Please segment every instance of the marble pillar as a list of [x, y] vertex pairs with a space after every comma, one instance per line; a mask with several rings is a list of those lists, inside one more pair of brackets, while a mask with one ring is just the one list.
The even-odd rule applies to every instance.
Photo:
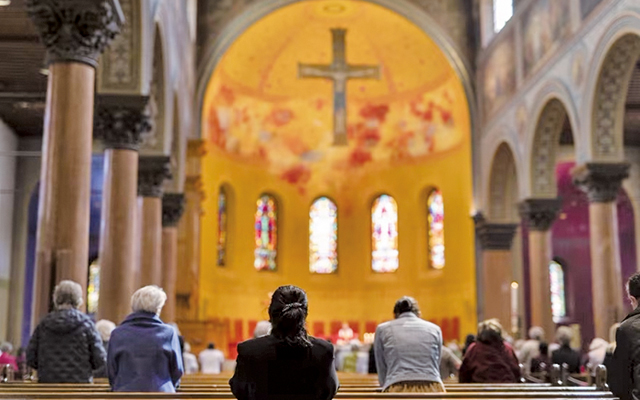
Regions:
[[528, 227], [529, 251], [529, 267], [530, 273], [529, 278], [531, 313], [531, 326], [541, 326], [545, 331], [547, 341], [555, 336], [555, 325], [552, 312], [549, 270], [549, 265], [552, 260], [551, 234], [550, 229], [560, 210], [562, 204], [560, 199], [527, 199], [520, 204], [519, 209], [521, 217]]
[[139, 160], [138, 175], [138, 184], [139, 240], [140, 245], [139, 254], [139, 278], [137, 282], [138, 287], [149, 285], [162, 286], [162, 206], [163, 186], [165, 179], [171, 178], [170, 163], [170, 156], [141, 156]]
[[162, 223], [163, 227], [162, 234], [162, 286], [167, 295], [167, 300], [162, 312], [162, 319], [166, 322], [175, 322], [176, 318], [176, 287], [178, 256], [177, 252], [178, 242], [178, 224], [185, 208], [185, 198], [183, 194], [177, 193], [165, 193], [162, 200]]
[[130, 311], [130, 299], [135, 289], [138, 262], [136, 258], [138, 244], [136, 235], [138, 172], [138, 151], [144, 134], [151, 130], [150, 118], [147, 106], [148, 96], [117, 96], [103, 95], [99, 97], [94, 129], [94, 136], [102, 141], [105, 147], [104, 170], [104, 182], [99, 256], [100, 264], [100, 293], [97, 318], [110, 320], [119, 323]]
[[95, 70], [100, 54], [117, 34], [123, 22], [123, 17], [118, 0], [26, 0], [28, 11], [46, 49], [46, 62], [49, 72], [43, 134], [42, 162], [38, 212], [38, 222], [36, 246], [36, 299], [34, 307], [34, 320], [38, 320], [49, 311], [52, 287], [61, 279], [70, 279], [80, 283], [86, 292], [88, 277], [88, 256], [92, 137], [94, 102]]
[[178, 272], [176, 292], [178, 302], [177, 306], [180, 319], [185, 320], [197, 320], [199, 316], [199, 284], [200, 250], [200, 230], [201, 218], [203, 213], [202, 204], [206, 196], [202, 187], [201, 168], [201, 161], [206, 153], [206, 142], [202, 140], [192, 140], [188, 142], [185, 187], [185, 207], [184, 216], [181, 220], [178, 227]]
[[514, 237], [518, 228], [518, 224], [498, 223], [491, 223], [482, 218], [478, 218], [476, 222], [476, 234], [482, 249], [482, 274], [480, 278], [482, 283], [481, 290], [482, 296], [481, 301], [482, 319], [498, 318], [506, 329], [511, 323], [512, 312], [511, 307], [511, 285], [514, 280], [512, 269], [513, 260], [512, 247]]
[[630, 165], [626, 163], [588, 163], [574, 169], [573, 174], [574, 183], [587, 193], [590, 203], [589, 208], [590, 242], [592, 284], [593, 315], [596, 337], [608, 338], [609, 327], [625, 317], [623, 282], [622, 283], [618, 224], [617, 223], [617, 205], [616, 201], [624, 179], [628, 178]]

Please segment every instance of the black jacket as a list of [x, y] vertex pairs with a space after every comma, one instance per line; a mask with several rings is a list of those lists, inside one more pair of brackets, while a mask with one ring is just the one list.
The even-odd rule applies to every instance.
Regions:
[[292, 347], [272, 335], [268, 335], [263, 337], [246, 341], [238, 345], [238, 355], [235, 373], [230, 382], [231, 390], [238, 400], [268, 400], [272, 399], [287, 400], [329, 400], [333, 398], [338, 388], [338, 381], [334, 366], [334, 357], [333, 346], [325, 341], [310, 337], [312, 347], [308, 348]]
[[40, 323], [36, 328], [31, 338], [27, 351], [27, 362], [29, 366], [37, 370], [39, 383], [88, 383], [92, 381], [92, 371], [99, 369], [105, 365], [106, 354], [100, 337], [93, 322], [88, 316], [75, 309], [52, 311]]
[[552, 353], [552, 363], [557, 364], [561, 366], [564, 364], [568, 364], [568, 372], [572, 374], [576, 374], [580, 373], [581, 357], [580, 353], [574, 350], [568, 346], [562, 346], [557, 350]]
[[640, 307], [628, 315], [617, 330], [616, 335], [617, 347], [609, 364], [608, 379], [610, 388], [614, 395], [618, 397], [622, 400], [640, 399]]

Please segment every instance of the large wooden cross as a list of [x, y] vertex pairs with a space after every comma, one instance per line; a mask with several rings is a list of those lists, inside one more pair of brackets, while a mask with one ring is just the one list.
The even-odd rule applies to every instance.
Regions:
[[313, 78], [332, 79], [334, 86], [334, 145], [347, 145], [347, 106], [346, 102], [347, 82], [350, 79], [380, 79], [380, 66], [366, 65], [348, 65], [346, 58], [346, 45], [345, 43], [346, 29], [332, 29], [333, 49], [333, 60], [330, 65], [312, 64], [299, 64], [298, 69], [298, 74], [299, 78]]

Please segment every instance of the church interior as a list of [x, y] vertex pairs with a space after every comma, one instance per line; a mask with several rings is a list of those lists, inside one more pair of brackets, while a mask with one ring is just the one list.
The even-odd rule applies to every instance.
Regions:
[[213, 342], [232, 360], [238, 343], [253, 337], [258, 321], [267, 320], [270, 296], [280, 285], [293, 284], [306, 290], [309, 300], [308, 333], [335, 342], [346, 323], [360, 342], [370, 343], [378, 325], [393, 318], [393, 303], [405, 294], [418, 300], [423, 318], [440, 326], [444, 342], [461, 342], [483, 320], [497, 317], [513, 340], [526, 339], [529, 327], [542, 327], [551, 341], [558, 325], [572, 328], [576, 347], [586, 351], [594, 337], [610, 341], [610, 327], [630, 313], [624, 282], [637, 271], [640, 248], [640, 13], [635, 0], [0, 0], [0, 341], [26, 347], [35, 326], [50, 309], [54, 285], [65, 278], [81, 283], [86, 294], [84, 310], [96, 320], [122, 321], [130, 311], [130, 295], [143, 285], [160, 285], [168, 295], [161, 319], [175, 323], [196, 352]]

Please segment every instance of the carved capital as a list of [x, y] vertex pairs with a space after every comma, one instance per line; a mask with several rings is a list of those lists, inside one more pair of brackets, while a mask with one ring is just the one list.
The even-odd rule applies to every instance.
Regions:
[[141, 156], [139, 159], [138, 182], [138, 195], [144, 197], [162, 197], [163, 193], [163, 186], [165, 179], [171, 179], [170, 157], [166, 156]]
[[97, 110], [95, 114], [94, 127], [94, 135], [96, 139], [101, 139], [107, 148], [124, 149], [138, 151], [144, 135], [150, 131], [152, 127], [148, 106], [149, 96], [111, 96], [103, 95], [97, 98]]
[[185, 207], [185, 198], [184, 194], [178, 193], [165, 193], [162, 199], [162, 223], [163, 227], [176, 227], [184, 211]]
[[562, 205], [562, 200], [558, 198], [553, 199], [528, 199], [519, 204], [519, 210], [522, 220], [526, 223], [530, 230], [539, 231], [545, 231], [549, 230], [557, 217]]
[[500, 223], [491, 223], [485, 220], [485, 219], [481, 214], [473, 217], [476, 224], [476, 233], [481, 245], [484, 250], [509, 250], [511, 249], [514, 237], [519, 225], [518, 224]]
[[187, 155], [188, 158], [202, 158], [207, 154], [206, 141], [201, 139], [188, 140]]
[[572, 172], [574, 184], [586, 193], [590, 202], [597, 203], [615, 202], [620, 191], [623, 180], [629, 177], [630, 163], [588, 163], [575, 168]]
[[47, 50], [47, 64], [59, 62], [78, 62], [87, 64], [93, 67], [97, 67], [99, 56], [119, 32], [124, 21], [124, 17], [118, 0], [27, 0], [28, 12]]

